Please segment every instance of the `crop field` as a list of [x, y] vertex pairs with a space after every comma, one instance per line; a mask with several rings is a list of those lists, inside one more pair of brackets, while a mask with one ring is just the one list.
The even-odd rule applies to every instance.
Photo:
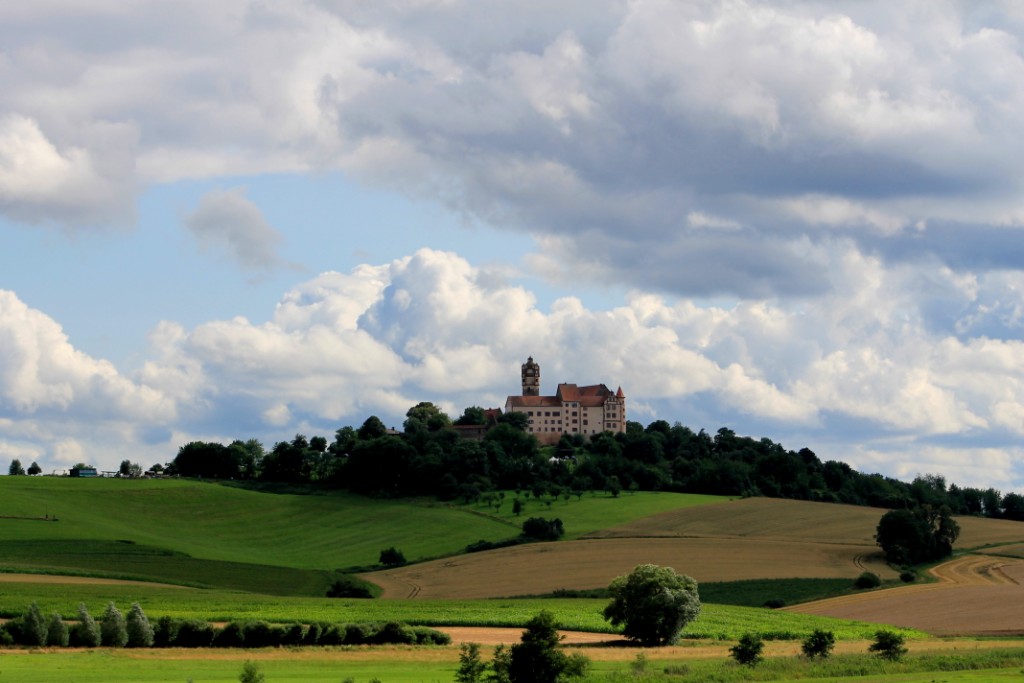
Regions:
[[737, 499], [721, 496], [659, 492], [640, 492], [623, 494], [617, 497], [602, 493], [585, 493], [579, 498], [573, 496], [556, 499], [546, 496], [539, 500], [522, 491], [518, 497], [523, 505], [520, 515], [512, 513], [512, 500], [517, 497], [513, 491], [507, 491], [497, 506], [479, 502], [465, 507], [470, 510], [505, 522], [519, 529], [524, 519], [535, 516], [561, 519], [565, 525], [566, 539], [573, 539], [615, 526], [678, 510], [687, 510], [730, 502]]
[[739, 543], [733, 538], [617, 538], [525, 545], [449, 558], [362, 575], [366, 579], [382, 586], [384, 598], [480, 598], [551, 593], [559, 589], [587, 589], [605, 587], [614, 577], [627, 573], [638, 564], [650, 563], [671, 567], [700, 581], [732, 581], [767, 578], [854, 578], [866, 568], [886, 578], [896, 578], [897, 573], [882, 561], [875, 546], [776, 540], [750, 538]]
[[[828, 543], [863, 544], [876, 548], [874, 538], [876, 527], [885, 510], [857, 506], [764, 498], [748, 498], [710, 507], [676, 509], [613, 526], [588, 534], [586, 538], [656, 537], [693, 537], [785, 539]], [[991, 544], [1024, 543], [1024, 523], [1019, 522], [968, 517], [957, 517], [961, 531], [956, 548], [973, 548]]]
[[978, 635], [1024, 635], [1024, 620], [1021, 615], [1021, 608], [1024, 603], [1024, 560], [976, 555], [965, 555], [933, 568], [930, 572], [939, 580], [935, 583], [907, 586], [889, 590], [863, 593], [794, 606], [787, 611], [869, 621], [881, 621], [943, 635], [971, 634]]
[[339, 493], [302, 495], [264, 493], [211, 483], [177, 480], [140, 480], [0, 477], [0, 517], [56, 517], [59, 521], [0, 518], [0, 541], [59, 541], [74, 540], [125, 541], [201, 559], [250, 564], [324, 570], [376, 564], [381, 548], [400, 547], [409, 560], [451, 554], [480, 539], [497, 540], [517, 535], [519, 526], [454, 507], [405, 501], [385, 501]]

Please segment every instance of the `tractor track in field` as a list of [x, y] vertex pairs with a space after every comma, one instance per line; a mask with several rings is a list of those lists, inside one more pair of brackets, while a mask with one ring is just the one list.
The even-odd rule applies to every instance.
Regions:
[[1024, 600], [1024, 560], [1019, 560], [972, 554], [954, 558], [929, 570], [934, 582], [864, 592], [788, 607], [787, 611], [911, 627], [937, 634], [1004, 635], [1014, 633], [1024, 634], [1024, 625], [1018, 616]]

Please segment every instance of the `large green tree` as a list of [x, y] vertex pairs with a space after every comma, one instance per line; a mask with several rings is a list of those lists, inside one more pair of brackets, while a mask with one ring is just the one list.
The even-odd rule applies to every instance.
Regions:
[[938, 560], [950, 555], [960, 530], [958, 525], [947, 506], [934, 507], [930, 505], [922, 505], [914, 508], [893, 510], [884, 514], [878, 524], [875, 537], [877, 543], [885, 553], [888, 561], [895, 564], [916, 564]]
[[671, 567], [662, 567], [652, 564], [638, 565], [631, 573], [615, 578], [608, 588], [612, 601], [604, 610], [604, 617], [616, 626], [623, 626], [623, 635], [645, 646], [669, 645], [677, 642], [684, 626], [698, 616], [701, 608], [696, 581], [690, 577], [679, 574]]

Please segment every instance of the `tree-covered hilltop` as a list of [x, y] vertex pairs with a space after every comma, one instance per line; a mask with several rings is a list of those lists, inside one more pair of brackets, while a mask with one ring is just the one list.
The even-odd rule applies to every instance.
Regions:
[[538, 495], [572, 495], [589, 491], [660, 490], [723, 495], [775, 497], [900, 509], [921, 505], [948, 506], [953, 513], [1024, 520], [1024, 495], [949, 485], [941, 475], [924, 474], [908, 483], [878, 474], [862, 474], [835, 460], [821, 461], [811, 449], [789, 450], [769, 439], [740, 436], [724, 426], [713, 435], [659, 419], [645, 426], [630, 421], [624, 434], [564, 435], [556, 447], [540, 448], [536, 439], [525, 431], [524, 414], [490, 416], [478, 407], [470, 407], [454, 422], [431, 403], [420, 403], [409, 410], [401, 433], [389, 429], [374, 415], [357, 428], [346, 426], [336, 430], [333, 441], [301, 435], [275, 444], [268, 453], [257, 439], [229, 443], [193, 442], [183, 445], [166, 472], [183, 476], [312, 484], [370, 495], [395, 497], [430, 495], [447, 500], [459, 498], [470, 500], [495, 490], [524, 490]]

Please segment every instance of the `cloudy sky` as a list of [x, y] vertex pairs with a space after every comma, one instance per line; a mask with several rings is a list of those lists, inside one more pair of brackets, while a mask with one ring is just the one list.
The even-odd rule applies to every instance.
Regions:
[[532, 354], [541, 364], [544, 390], [562, 381], [623, 386], [632, 420], [678, 422], [713, 432], [722, 426], [900, 478], [938, 472], [961, 484], [1024, 490], [1024, 58], [1024, 10], [1014, 1], [496, 0], [217, 0], [38, 0], [0, 4], [0, 463], [38, 461], [48, 472], [83, 460], [110, 469], [124, 459], [166, 463], [186, 441], [326, 435], [373, 414], [398, 427], [408, 406], [430, 399], [457, 416], [466, 405], [496, 406], [519, 387], [519, 364]]

